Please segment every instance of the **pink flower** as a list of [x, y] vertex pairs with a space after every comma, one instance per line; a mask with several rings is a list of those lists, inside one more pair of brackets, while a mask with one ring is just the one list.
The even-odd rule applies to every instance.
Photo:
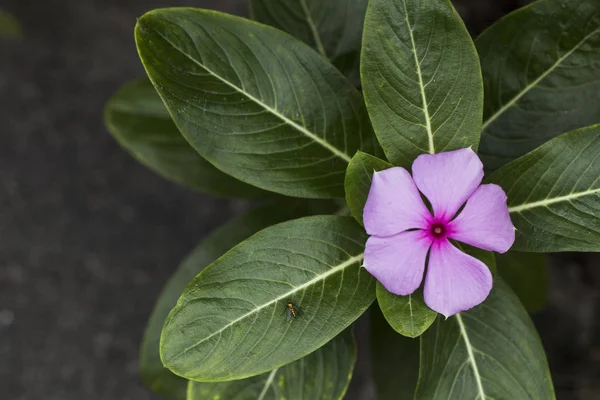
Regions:
[[[404, 168], [394, 167], [374, 174], [363, 217], [366, 230], [370, 237], [366, 244], [364, 267], [383, 284], [388, 291], [398, 295], [407, 295], [412, 293], [421, 285], [428, 253], [429, 259], [424, 287], [424, 299], [427, 306], [447, 317], [476, 306], [486, 299], [492, 287], [493, 279], [488, 267], [481, 261], [464, 253], [455, 247], [448, 238], [486, 250], [504, 253], [512, 246], [515, 238], [515, 230], [510, 218], [506, 201], [507, 197], [501, 187], [493, 184], [481, 184], [483, 176], [483, 165], [475, 153], [469, 148], [448, 152], [420, 155], [412, 165], [413, 177]], [[433, 216], [421, 199], [421, 192], [429, 201], [433, 210]]]

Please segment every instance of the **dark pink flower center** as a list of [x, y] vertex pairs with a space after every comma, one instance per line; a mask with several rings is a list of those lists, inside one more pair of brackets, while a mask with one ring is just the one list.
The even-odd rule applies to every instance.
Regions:
[[429, 232], [431, 236], [437, 239], [439, 239], [445, 237], [447, 232], [446, 224], [445, 224], [441, 222], [434, 222], [430, 225], [429, 230]]

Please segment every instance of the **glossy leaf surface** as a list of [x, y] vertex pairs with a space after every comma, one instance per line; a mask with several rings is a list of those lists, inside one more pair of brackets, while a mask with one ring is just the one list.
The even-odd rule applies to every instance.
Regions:
[[419, 289], [411, 295], [403, 296], [396, 295], [386, 290], [384, 286], [379, 283], [377, 285], [377, 299], [382, 312], [388, 322], [397, 333], [410, 338], [415, 338], [419, 336], [428, 329], [437, 317], [438, 313], [430, 309], [424, 302], [422, 290]]
[[187, 400], [221, 399], [226, 400], [303, 400], [307, 399], [316, 400], [339, 400], [343, 398], [351, 378], [356, 358], [356, 345], [350, 330], [346, 330], [324, 346], [303, 358], [267, 373], [246, 379], [226, 382], [189, 382]]
[[144, 382], [156, 392], [162, 395], [175, 399], [185, 399], [187, 381], [175, 375], [164, 367], [160, 359], [159, 343], [161, 331], [168, 313], [176, 304], [177, 300], [185, 288], [192, 280], [198, 274], [207, 266], [234, 246], [258, 231], [269, 226], [290, 219], [319, 212], [333, 212], [333, 207], [326, 204], [296, 205], [292, 203], [281, 203], [262, 207], [251, 211], [225, 224], [199, 243], [197, 247], [189, 254], [166, 284], [157, 300], [145, 331], [140, 351], [140, 372]]
[[256, 197], [267, 194], [261, 190], [244, 183], [220, 171], [199, 155], [181, 135], [151, 83], [146, 79], [127, 84], [113, 96], [107, 103], [105, 111], [105, 126], [122, 147], [141, 163], [164, 177], [171, 180], [209, 194], [226, 196]]
[[478, 56], [469, 34], [449, 0], [370, 0], [366, 15], [361, 60], [361, 75], [366, 104], [376, 133], [388, 159], [392, 164], [408, 167], [420, 153], [437, 153], [472, 146], [477, 149], [481, 127], [483, 90]]
[[501, 279], [496, 279], [493, 290], [485, 302], [471, 310], [459, 314], [446, 320], [439, 318], [421, 337], [421, 353], [419, 379], [415, 399], [517, 399], [522, 400], [554, 399], [555, 397], [544, 350], [530, 318], [516, 296]]
[[[205, 381], [219, 381], [239, 379], [264, 373], [296, 360], [316, 350], [337, 335], [362, 314], [375, 298], [375, 280], [361, 267], [365, 238], [364, 230], [350, 217], [326, 216], [315, 216], [282, 223], [261, 231], [235, 247], [204, 270], [185, 290], [167, 319], [161, 338], [161, 357], [164, 364], [175, 373], [192, 380]], [[288, 321], [285, 314], [288, 299], [301, 311], [301, 315]]]
[[359, 70], [359, 63], [363, 24], [368, 0], [250, 0], [250, 12], [253, 19], [280, 29], [307, 43], [323, 56], [327, 58], [352, 82], [356, 84], [360, 83]]
[[593, 251], [600, 251], [600, 179], [598, 178], [600, 169], [600, 124], [561, 135], [531, 152], [497, 170], [488, 178], [489, 182], [499, 184], [507, 194], [510, 214], [516, 229], [516, 241], [511, 250], [529, 252]]
[[182, 134], [202, 156], [223, 171], [247, 183], [289, 196], [317, 198], [344, 197], [343, 183], [345, 170], [353, 154], [359, 149], [372, 152], [377, 146], [360, 93], [330, 64], [304, 43], [276, 29], [237, 17], [206, 10], [181, 8], [151, 11], [140, 18], [136, 28], [136, 41], [143, 64]]
[[485, 88], [484, 129], [479, 150], [487, 170], [493, 170], [521, 156], [560, 134], [600, 122], [600, 8], [600, 3], [596, 0], [540, 0], [518, 10], [505, 17], [483, 33], [475, 42], [480, 55]]

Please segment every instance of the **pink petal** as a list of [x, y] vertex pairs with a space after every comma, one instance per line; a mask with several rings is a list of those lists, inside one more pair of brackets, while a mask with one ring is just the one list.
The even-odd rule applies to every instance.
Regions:
[[509, 250], [515, 239], [515, 229], [511, 221], [507, 205], [507, 196], [499, 185], [491, 184], [486, 184], [480, 186], [467, 201], [466, 206], [458, 216], [449, 224], [448, 229], [450, 238], [485, 250], [503, 253]]
[[492, 290], [493, 279], [488, 267], [482, 262], [460, 251], [447, 240], [443, 239], [432, 243], [427, 274], [425, 279], [424, 294], [425, 303], [432, 309], [448, 317], [462, 311], [467, 310], [483, 302]]
[[394, 167], [374, 173], [367, 201], [364, 208], [363, 219], [366, 230], [369, 235], [388, 236], [396, 234], [412, 228], [426, 228], [426, 221], [432, 217], [422, 200], [410, 174], [404, 168]]
[[364, 257], [364, 267], [389, 291], [398, 295], [407, 295], [413, 293], [420, 285], [422, 281], [426, 258], [431, 242], [421, 230], [400, 233], [394, 236], [386, 237], [372, 236], [367, 240]]
[[474, 151], [470, 147], [453, 151], [435, 154], [424, 154], [417, 157], [412, 166], [413, 178], [419, 190], [425, 195], [432, 205], [435, 217], [446, 221], [450, 220], [481, 183], [483, 176], [483, 165]]

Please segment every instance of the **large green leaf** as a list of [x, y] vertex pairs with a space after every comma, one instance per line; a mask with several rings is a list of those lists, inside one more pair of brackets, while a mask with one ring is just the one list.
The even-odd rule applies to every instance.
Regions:
[[544, 351], [534, 327], [526, 311], [510, 288], [500, 279], [496, 279], [493, 290], [485, 302], [473, 309], [459, 314], [446, 320], [438, 318], [432, 327], [421, 336], [421, 353], [419, 379], [415, 399], [489, 399], [550, 400], [555, 398], [551, 379]]
[[600, 122], [600, 2], [596, 0], [540, 0], [507, 16], [484, 32], [475, 42], [480, 55], [485, 89], [484, 128], [479, 152], [487, 169], [493, 170], [530, 151], [557, 135], [582, 127]]
[[551, 140], [535, 150], [504, 166], [490, 176], [487, 181], [501, 185], [508, 197], [508, 205], [512, 220], [516, 228], [516, 240], [512, 250], [530, 252], [591, 251], [600, 251], [600, 124], [568, 133]]
[[384, 170], [392, 167], [392, 165], [385, 161], [371, 155], [359, 151], [355, 155], [348, 166], [346, 173], [345, 180], [346, 202], [353, 217], [362, 225], [363, 223], [363, 210], [367, 200], [374, 172]]
[[315, 213], [333, 211], [332, 206], [325, 204], [315, 204], [297, 205], [293, 203], [281, 203], [262, 207], [251, 211], [227, 223], [203, 240], [185, 259], [164, 287], [155, 305], [144, 334], [140, 351], [140, 367], [141, 375], [146, 384], [159, 394], [176, 399], [185, 399], [187, 381], [171, 373], [168, 369], [164, 368], [160, 358], [159, 344], [161, 331], [168, 313], [176, 304], [177, 300], [189, 282], [207, 266], [234, 246], [258, 231], [271, 225], [290, 219]]
[[449, 0], [370, 0], [366, 15], [361, 60], [361, 75], [366, 104], [378, 138], [388, 158], [393, 164], [408, 167], [420, 153], [437, 153], [471, 146], [477, 148], [481, 129], [483, 92], [479, 62], [475, 48], [465, 27]]
[[399, 296], [387, 291], [383, 285], [378, 282], [376, 292], [379, 305], [383, 314], [390, 325], [395, 331], [404, 336], [414, 338], [419, 336], [429, 328], [436, 318], [438, 313], [432, 310], [425, 304], [423, 296], [422, 290], [418, 290], [412, 294], [405, 296]]
[[181, 135], [152, 85], [146, 78], [126, 85], [107, 102], [105, 110], [105, 125], [117, 141], [140, 162], [166, 178], [200, 191], [216, 195], [254, 197], [266, 194], [262, 190], [239, 181], [220, 171], [200, 156]]
[[5, 11], [0, 10], [0, 38], [18, 38], [22, 36], [23, 32], [21, 25], [15, 17], [11, 14]]
[[135, 32], [139, 53], [147, 72], [181, 132], [201, 155], [223, 171], [241, 180], [265, 189], [291, 196], [317, 198], [344, 197], [344, 172], [353, 154], [359, 149], [372, 152], [377, 146], [360, 93], [330, 64], [307, 45], [276, 29], [237, 17], [206, 10], [184, 8], [155, 10], [144, 15], [138, 21]]
[[376, 392], [378, 400], [413, 400], [418, 377], [419, 363], [419, 340], [410, 338], [400, 335], [392, 329], [380, 311], [379, 307], [375, 305], [370, 308], [370, 334], [372, 369]]
[[535, 312], [540, 310], [546, 305], [548, 297], [548, 275], [547, 268], [548, 258], [546, 254], [527, 253], [511, 252], [497, 255], [498, 269], [499, 273], [502, 277], [511, 287], [522, 303], [529, 312]]
[[327, 58], [355, 84], [360, 82], [359, 71], [359, 63], [363, 24], [368, 0], [250, 0], [250, 12], [253, 19], [272, 26], [287, 32], [307, 43], [322, 55]]
[[351, 378], [356, 358], [356, 345], [350, 328], [321, 348], [299, 360], [264, 374], [241, 380], [225, 382], [189, 382], [187, 400], [221, 399], [226, 400], [278, 400], [282, 399], [291, 400], [338, 400], [343, 398]]
[[[361, 267], [365, 237], [363, 229], [350, 217], [328, 216], [316, 216], [286, 222], [263, 230], [235, 247], [199, 274], [185, 290], [167, 319], [161, 338], [161, 357], [164, 365], [177, 374], [192, 380], [205, 381], [221, 381], [239, 379], [267, 372], [305, 356], [329, 341], [359, 317], [375, 298], [375, 280]], [[287, 300], [292, 301], [301, 311], [301, 315], [288, 321], [285, 314]]]

